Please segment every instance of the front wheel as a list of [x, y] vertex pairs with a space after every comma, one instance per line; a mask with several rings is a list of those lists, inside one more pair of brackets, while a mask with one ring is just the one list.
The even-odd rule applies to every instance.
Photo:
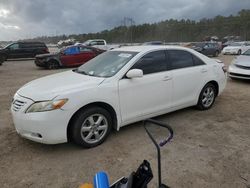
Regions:
[[0, 61], [1, 65], [5, 60], [6, 62], [7, 57], [5, 55], [1, 55], [3, 56], [0, 56]]
[[219, 53], [219, 51], [215, 51], [214, 57], [218, 57]]
[[71, 126], [71, 136], [73, 140], [76, 144], [80, 145], [86, 148], [89, 148], [94, 147], [104, 142], [105, 140], [108, 136], [111, 130], [112, 124], [112, 120], [110, 115], [108, 111], [102, 108], [98, 107], [92, 107], [90, 108], [84, 109], [78, 112], [74, 118], [73, 123]]
[[216, 94], [216, 89], [214, 85], [210, 83], [209, 83], [205, 85], [200, 94], [199, 97], [197, 105], [197, 108], [201, 110], [206, 110], [212, 107], [213, 104], [215, 100]]
[[52, 60], [48, 61], [47, 65], [47, 69], [58, 69], [59, 67], [59, 63], [55, 60]]

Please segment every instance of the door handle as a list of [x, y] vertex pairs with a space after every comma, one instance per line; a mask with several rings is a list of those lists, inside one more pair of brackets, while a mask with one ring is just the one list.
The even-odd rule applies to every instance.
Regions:
[[172, 77], [170, 76], [165, 76], [163, 79], [163, 81], [168, 81], [172, 79]]
[[208, 70], [204, 68], [202, 70], [201, 68], [201, 73], [209, 72], [208, 71]]

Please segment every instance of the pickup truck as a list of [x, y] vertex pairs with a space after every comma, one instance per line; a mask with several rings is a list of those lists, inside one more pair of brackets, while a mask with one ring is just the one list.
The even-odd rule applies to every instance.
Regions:
[[89, 46], [97, 48], [104, 50], [112, 50], [112, 49], [120, 47], [120, 45], [110, 45], [110, 44], [108, 45], [106, 41], [103, 39], [90, 39], [92, 40], [88, 40], [83, 43], [83, 45], [88, 46]]

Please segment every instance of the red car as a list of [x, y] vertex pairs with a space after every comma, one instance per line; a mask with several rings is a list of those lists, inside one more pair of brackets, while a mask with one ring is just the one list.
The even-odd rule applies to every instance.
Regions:
[[57, 53], [49, 54], [37, 55], [35, 59], [35, 64], [39, 67], [44, 67], [48, 69], [55, 69], [61, 67], [68, 67], [79, 66], [83, 64], [89, 60], [104, 52], [104, 50], [87, 46], [81, 45], [76, 45], [74, 46], [69, 46], [65, 48], [60, 50], [61, 51]]

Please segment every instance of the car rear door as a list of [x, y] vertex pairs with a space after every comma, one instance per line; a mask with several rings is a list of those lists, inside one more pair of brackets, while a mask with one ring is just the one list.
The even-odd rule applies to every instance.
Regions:
[[208, 69], [205, 63], [199, 58], [189, 52], [185, 50], [168, 50], [168, 53], [173, 80], [173, 98], [172, 103], [173, 107], [186, 106], [192, 105], [198, 99], [197, 96], [200, 92], [200, 90], [203, 86], [205, 79], [206, 81], [206, 76], [208, 72]]
[[34, 57], [33, 52], [33, 48], [32, 43], [20, 43], [20, 46], [19, 46], [22, 52], [20, 55], [23, 59], [24, 58]]
[[80, 48], [79, 58], [77, 62], [79, 64], [83, 64], [96, 56], [96, 54], [94, 50], [94, 49], [84, 46], [80, 46], [79, 48]]
[[142, 57], [139, 61], [134, 64], [130, 69], [141, 69], [144, 75], [140, 78], [135, 78], [129, 79], [125, 77], [119, 81], [119, 88], [120, 110], [121, 110], [123, 125], [137, 120], [144, 116], [152, 114], [156, 114], [167, 109], [171, 107], [172, 87], [172, 77], [171, 72], [167, 72], [167, 63], [166, 54], [164, 50], [151, 52]]

